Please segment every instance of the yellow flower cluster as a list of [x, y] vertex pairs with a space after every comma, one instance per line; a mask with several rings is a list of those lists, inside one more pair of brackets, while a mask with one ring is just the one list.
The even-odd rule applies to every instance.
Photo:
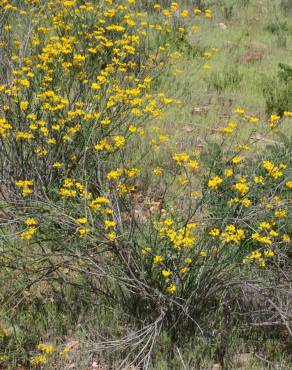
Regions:
[[263, 252], [258, 250], [253, 251], [247, 256], [243, 259], [243, 263], [253, 262], [253, 261], [257, 262], [260, 267], [266, 267], [266, 258], [270, 258], [275, 256], [275, 252], [271, 249], [265, 249]]
[[281, 163], [279, 167], [277, 166], [273, 163], [269, 161], [265, 160], [262, 165], [265, 170], [267, 171], [269, 176], [275, 179], [279, 179], [278, 178], [283, 176], [283, 172], [280, 170], [286, 168], [286, 165]]
[[212, 178], [208, 181], [208, 187], [216, 189], [222, 184], [223, 180], [221, 177], [217, 176], [216, 176]]
[[31, 188], [33, 185], [33, 181], [29, 180], [19, 180], [15, 182], [16, 187], [17, 187], [21, 189], [21, 192], [22, 196], [26, 197], [27, 196], [33, 192]]
[[49, 356], [53, 354], [55, 349], [53, 345], [50, 343], [39, 343], [36, 347], [37, 350], [44, 353], [39, 354], [32, 358], [31, 358], [30, 362], [32, 366], [36, 366], [40, 365], [47, 364], [49, 360]]
[[231, 224], [229, 225], [227, 225], [224, 230], [221, 234], [220, 236], [220, 240], [224, 243], [231, 243], [240, 244], [241, 241], [244, 240], [245, 236], [245, 233], [243, 229], [237, 229], [235, 225]]
[[74, 198], [78, 196], [79, 196], [85, 199], [90, 199], [92, 198], [92, 194], [86, 190], [85, 189], [84, 185], [80, 183], [80, 182], [70, 178], [68, 178], [63, 181], [62, 187], [59, 189], [59, 193], [61, 197], [68, 198]]
[[249, 187], [247, 183], [245, 182], [247, 182], [246, 178], [242, 177], [241, 177], [239, 182], [238, 182], [234, 185], [234, 189], [238, 192], [239, 192], [241, 196], [244, 196], [249, 191]]
[[173, 226], [174, 226], [174, 222], [170, 219], [166, 219], [165, 221], [160, 224], [159, 233], [161, 238], [167, 238], [175, 249], [189, 248], [193, 248], [196, 238], [194, 231], [197, 226], [195, 223], [190, 223], [183, 227], [176, 230]]

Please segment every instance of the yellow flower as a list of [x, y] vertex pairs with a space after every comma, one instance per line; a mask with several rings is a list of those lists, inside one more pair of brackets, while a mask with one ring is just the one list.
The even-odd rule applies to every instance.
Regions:
[[255, 178], [253, 179], [256, 184], [264, 185], [265, 184], [264, 179], [262, 176], [255, 176], [257, 177], [253, 177]]
[[278, 232], [277, 232], [273, 230], [271, 230], [269, 234], [271, 235], [269, 236], [276, 237], [279, 235]]
[[132, 177], [136, 176], [140, 174], [140, 169], [136, 168], [133, 168], [125, 170], [125, 172], [128, 177]]
[[234, 186], [233, 186], [235, 190], [239, 192], [241, 195], [245, 195], [248, 191], [249, 190], [249, 186], [245, 183], [241, 182], [236, 183]]
[[231, 169], [225, 169], [224, 171], [224, 175], [227, 177], [231, 177], [233, 174], [233, 170]]
[[116, 225], [116, 222], [112, 220], [106, 220], [104, 221], [105, 229], [107, 229], [113, 227], [117, 226]]
[[237, 146], [239, 150], [251, 150], [251, 146], [245, 145], [239, 145]]
[[182, 176], [178, 178], [178, 183], [179, 181], [180, 185], [184, 186], [188, 184], [189, 182], [189, 181], [186, 177]]
[[169, 285], [166, 289], [166, 292], [170, 294], [175, 294], [175, 293], [177, 289], [175, 285], [173, 284]]
[[29, 180], [19, 180], [17, 181], [16, 181], [15, 185], [18, 187], [26, 187], [31, 186], [33, 185], [33, 181]]
[[161, 274], [164, 276], [162, 277], [168, 278], [171, 274], [172, 273], [168, 270], [165, 270], [165, 269], [161, 271]]
[[239, 244], [245, 237], [245, 235], [244, 230], [240, 229], [236, 229], [236, 228], [234, 225], [230, 224], [225, 227], [224, 232], [221, 233], [220, 239], [221, 239], [223, 243], [232, 243]]
[[263, 163], [262, 165], [265, 170], [268, 171], [269, 175], [275, 179], [279, 178], [279, 177], [283, 176], [283, 173], [279, 168], [285, 168], [285, 165], [281, 165], [278, 167], [276, 165], [269, 161], [263, 161]]
[[107, 233], [107, 238], [111, 241], [115, 241], [116, 239], [116, 233], [114, 232], [109, 232], [111, 233]]
[[223, 132], [227, 133], [231, 133], [233, 132], [236, 127], [237, 129], [237, 123], [233, 122], [229, 122], [227, 126], [228, 127], [223, 128]]
[[270, 117], [270, 121], [273, 122], [274, 122], [278, 121], [281, 117], [277, 115], [271, 115]]
[[124, 146], [125, 144], [125, 138], [123, 136], [119, 135], [118, 136], [114, 136], [113, 139], [115, 143], [115, 147], [118, 148], [120, 148]]
[[33, 192], [32, 191], [32, 190], [28, 187], [33, 185], [33, 182], [30, 180], [18, 180], [20, 181], [16, 181], [15, 185], [20, 188], [22, 188], [21, 194], [24, 198], [25, 197]]
[[153, 260], [154, 264], [159, 264], [164, 261], [164, 258], [160, 255], [155, 255]]
[[259, 260], [259, 266], [262, 267], [266, 267], [266, 261], [262, 258], [260, 259]]
[[245, 111], [243, 108], [239, 107], [237, 108], [236, 108], [234, 112], [238, 114], [242, 115], [246, 112]]
[[217, 189], [219, 185], [223, 182], [222, 178], [218, 177], [220, 176], [216, 176], [214, 177], [208, 181], [208, 187]]
[[33, 218], [27, 218], [24, 223], [28, 226], [32, 226], [37, 224], [37, 221]]
[[287, 234], [283, 234], [282, 239], [284, 242], [289, 243], [291, 242], [291, 239], [289, 235]]
[[277, 218], [286, 218], [288, 214], [286, 210], [285, 209], [281, 209], [281, 208], [277, 210], [276, 209], [275, 213], [274, 213]]
[[188, 167], [192, 170], [197, 170], [199, 167], [199, 163], [195, 160], [190, 160], [187, 164]]
[[162, 174], [162, 168], [158, 167], [156, 167], [153, 171], [154, 175], [159, 176], [163, 175]]
[[[196, 25], [192, 25], [191, 27], [191, 31], [196, 32], [200, 29], [200, 27]], [[175, 71], [179, 71], [181, 70], [177, 70]]]
[[241, 204], [245, 207], [247, 208], [251, 206], [252, 203], [250, 199], [249, 198], [245, 198], [241, 200]]
[[48, 361], [47, 357], [44, 355], [37, 355], [37, 356], [31, 359], [30, 361], [32, 366], [36, 366], [42, 364], [46, 364]]
[[256, 250], [257, 251], [253, 251], [250, 255], [249, 258], [252, 259], [257, 259], [261, 258], [262, 254], [260, 251]]
[[185, 258], [184, 262], [188, 264], [191, 264], [192, 263], [192, 259], [188, 257], [186, 258]]
[[137, 132], [137, 126], [131, 125], [130, 125], [128, 129], [128, 131], [131, 131], [129, 132], [133, 133]]
[[260, 229], [264, 230], [268, 230], [272, 227], [271, 226], [269, 222], [264, 222], [266, 221], [262, 222], [261, 221], [259, 228], [260, 226]]
[[62, 165], [60, 162], [54, 162], [52, 166], [55, 168], [59, 168], [63, 166]]
[[34, 234], [36, 233], [37, 229], [34, 227], [29, 227], [26, 231], [22, 232], [20, 236], [21, 238], [21, 240], [31, 240]]
[[65, 188], [61, 188], [59, 191], [59, 194], [63, 197], [68, 198], [72, 197], [73, 198], [77, 196], [77, 191], [75, 190]]
[[84, 62], [85, 62], [85, 56], [80, 54], [75, 54], [73, 57], [73, 62], [76, 64], [80, 64]]
[[181, 17], [188, 17], [189, 15], [188, 10], [184, 10], [183, 12], [182, 10]]
[[232, 160], [233, 165], [234, 164], [238, 164], [243, 161], [243, 158], [239, 156], [235, 156]]
[[81, 237], [83, 237], [88, 234], [91, 230], [90, 228], [82, 228], [78, 230], [80, 238]]
[[30, 88], [30, 84], [29, 80], [25, 79], [21, 79], [20, 81], [19, 79], [19, 83], [23, 86], [28, 88], [29, 86]]
[[252, 239], [253, 239], [265, 245], [272, 245], [272, 240], [267, 236], [263, 236], [258, 233], [253, 233], [252, 235]]
[[29, 140], [33, 138], [34, 138], [33, 134], [29, 132], [22, 132], [18, 131], [16, 134], [16, 140]]
[[112, 147], [108, 140], [105, 138], [106, 139], [102, 139], [99, 143], [94, 146], [94, 147], [97, 151], [102, 150], [111, 150], [112, 148]]
[[21, 101], [20, 104], [20, 109], [23, 110], [27, 110], [29, 103], [28, 101]]
[[100, 90], [101, 86], [100, 84], [96, 83], [92, 83], [91, 88], [94, 90]]
[[54, 350], [54, 348], [52, 344], [46, 343], [41, 343], [37, 345], [36, 348], [41, 351], [46, 353], [47, 354], [52, 354]]
[[287, 186], [290, 190], [292, 187], [292, 181], [287, 181], [289, 182], [286, 182], [285, 186], [286, 184], [286, 188]]
[[77, 0], [64, 0], [63, 3], [64, 7], [71, 7], [75, 5], [76, 1]]
[[183, 164], [181, 163], [185, 162], [189, 160], [189, 154], [184, 152], [185, 153], [181, 153], [173, 155], [173, 160], [174, 160], [179, 164]]
[[142, 249], [142, 255], [145, 255], [151, 252], [151, 248], [149, 247], [145, 247], [143, 248]]
[[211, 59], [212, 55], [212, 53], [208, 52], [203, 52], [202, 56], [203, 54], [203, 58], [204, 57], [208, 59]]
[[110, 171], [111, 172], [107, 173], [107, 176], [106, 176], [108, 180], [113, 181], [117, 180], [121, 175], [122, 174], [122, 170], [118, 168], [118, 169]]
[[273, 250], [269, 249], [268, 249], [264, 251], [264, 255], [267, 257], [274, 257], [275, 256], [275, 252]]
[[214, 228], [210, 230], [209, 235], [213, 237], [216, 237], [220, 235], [220, 230], [218, 228]]
[[191, 191], [191, 197], [195, 199], [196, 199], [200, 198], [202, 194], [201, 193], [197, 191], [193, 191], [192, 193]]
[[79, 224], [83, 225], [87, 223], [87, 218], [83, 217], [84, 218], [80, 218], [76, 219], [76, 222]]
[[98, 197], [91, 201], [90, 200], [89, 206], [92, 210], [92, 211], [96, 213], [98, 211], [102, 208], [102, 205], [106, 205], [110, 202], [109, 199], [106, 198], [102, 196], [100, 197]]
[[204, 16], [206, 17], [204, 18], [212, 18], [212, 13], [211, 9], [206, 9], [205, 12]]

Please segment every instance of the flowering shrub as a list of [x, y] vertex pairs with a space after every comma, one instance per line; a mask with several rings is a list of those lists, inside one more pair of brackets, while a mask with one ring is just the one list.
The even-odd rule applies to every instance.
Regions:
[[[172, 51], [168, 42], [175, 35], [194, 29], [193, 20], [200, 16], [206, 22], [212, 19], [212, 10], [183, 10], [175, 2], [165, 9], [160, 3], [151, 7], [151, 16], [142, 10], [136, 0], [99, 2], [65, 1], [44, 2], [29, 0], [18, 3], [2, 0], [3, 22], [1, 37], [4, 64], [0, 68], [0, 141], [1, 201], [4, 205], [5, 225], [8, 231], [3, 234], [5, 267], [23, 271], [27, 289], [36, 282], [54, 280], [59, 273], [66, 269], [66, 283], [71, 284], [78, 276], [87, 290], [90, 283], [96, 295], [118, 299], [136, 316], [152, 323], [145, 328], [146, 346], [150, 354], [157, 334], [165, 326], [176, 338], [195, 326], [204, 335], [209, 325], [204, 320], [206, 311], [217, 310], [224, 298], [236, 300], [240, 277], [253, 269], [275, 269], [281, 263], [286, 263], [291, 241], [291, 142], [282, 135], [282, 142], [268, 148], [261, 140], [253, 137], [256, 132], [263, 132], [264, 137], [279, 131], [292, 115], [288, 110], [281, 116], [271, 115], [268, 121], [248, 115], [242, 107], [235, 110], [233, 119], [209, 137], [203, 149], [173, 150], [168, 143], [169, 137], [156, 123], [170, 104], [179, 106], [180, 102], [157, 91], [159, 73], [180, 54]], [[47, 344], [40, 344], [37, 349], [41, 352], [31, 359], [31, 365], [45, 364], [54, 348]], [[14, 238], [16, 242], [12, 249], [6, 241]], [[289, 318], [279, 317], [289, 329]], [[210, 59], [211, 55], [205, 51], [204, 58]], [[164, 149], [165, 161], [160, 157]]]

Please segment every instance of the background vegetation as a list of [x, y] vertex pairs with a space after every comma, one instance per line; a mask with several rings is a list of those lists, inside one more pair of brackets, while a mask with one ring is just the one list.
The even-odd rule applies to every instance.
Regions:
[[82, 1], [0, 0], [0, 259], [0, 366], [4, 369], [198, 369], [242, 368], [247, 369], [290, 368], [292, 354], [291, 221], [291, 163], [292, 71], [291, 58], [292, 32], [291, 1], [254, 0], [186, 1]]

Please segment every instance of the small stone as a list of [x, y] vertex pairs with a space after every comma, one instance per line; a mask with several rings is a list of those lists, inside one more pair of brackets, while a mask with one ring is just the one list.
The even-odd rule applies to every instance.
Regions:
[[225, 30], [227, 29], [227, 27], [224, 23], [220, 23], [218, 24], [220, 29]]

